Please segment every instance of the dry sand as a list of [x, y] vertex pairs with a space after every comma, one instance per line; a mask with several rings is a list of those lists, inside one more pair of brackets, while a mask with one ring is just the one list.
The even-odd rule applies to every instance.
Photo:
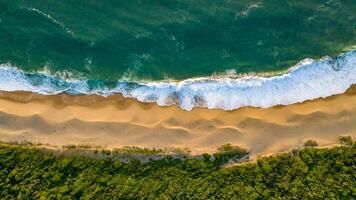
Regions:
[[354, 85], [344, 94], [314, 100], [286, 106], [278, 106], [270, 108], [243, 108], [232, 111], [214, 110], [199, 108], [189, 112], [180, 109], [174, 106], [168, 107], [160, 107], [152, 103], [141, 103], [131, 99], [126, 99], [118, 95], [106, 98], [97, 96], [72, 96], [64, 94], [52, 96], [46, 96], [23, 92], [0, 92], [0, 141], [19, 141], [24, 140], [36, 143], [47, 143], [53, 145], [80, 144], [102, 145], [110, 148], [128, 146], [167, 148], [173, 147], [190, 148], [193, 154], [215, 151], [217, 146], [227, 143], [238, 145], [249, 150], [253, 157], [285, 151], [301, 146], [308, 139], [316, 140], [320, 146], [328, 146], [337, 143], [338, 136], [345, 135], [356, 136], [356, 89]]

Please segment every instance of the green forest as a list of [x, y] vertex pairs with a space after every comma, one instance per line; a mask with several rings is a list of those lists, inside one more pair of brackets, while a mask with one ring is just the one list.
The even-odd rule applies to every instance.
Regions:
[[169, 156], [159, 160], [153, 160], [144, 163], [134, 159], [127, 163], [110, 158], [97, 159], [76, 155], [67, 156], [54, 154], [53, 151], [21, 145], [0, 143], [0, 199], [356, 199], [356, 144], [347, 140], [341, 140], [341, 146], [330, 148], [316, 148], [308, 145], [304, 148], [275, 156], [258, 158], [257, 162], [246, 162], [231, 166], [224, 164], [231, 158], [245, 157], [246, 152], [241, 149], [232, 149], [228, 146], [223, 147], [220, 153], [213, 155], [204, 154], [203, 159], [179, 159]]

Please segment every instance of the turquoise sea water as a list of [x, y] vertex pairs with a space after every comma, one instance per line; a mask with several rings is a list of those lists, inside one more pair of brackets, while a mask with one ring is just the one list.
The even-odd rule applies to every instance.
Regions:
[[[124, 1], [68, 0], [62, 1], [46, 0], [0, 0], [0, 90], [27, 90], [47, 94], [65, 92], [76, 94], [94, 93], [104, 95], [109, 95], [116, 92], [145, 101], [156, 102], [162, 105], [176, 104], [188, 110], [198, 106], [213, 108], [233, 109], [243, 106], [269, 106], [277, 104], [286, 104], [342, 92], [356, 81], [354, 76], [356, 35], [356, 2], [351, 0], [280, 1], [276, 0], [243, 1], [222, 0], [218, 1], [204, 0], [138, 0]], [[249, 73], [258, 74], [275, 74], [296, 65], [303, 68], [292, 74], [297, 82], [285, 78], [271, 77], [267, 85], [264, 78], [257, 78], [257, 81], [235, 79], [226, 81], [226, 77]], [[211, 77], [218, 74], [220, 78], [195, 82], [187, 88], [188, 78]], [[293, 96], [299, 90], [306, 91], [307, 95], [302, 95], [301, 99], [296, 99], [278, 96], [284, 94]], [[310, 61], [308, 67], [301, 67], [298, 63], [307, 58], [313, 58], [317, 61]], [[338, 89], [314, 92], [332, 84]], [[335, 58], [326, 62], [324, 56], [331, 56]], [[253, 98], [263, 98], [268, 100], [261, 102]], [[339, 70], [345, 64], [348, 71]], [[166, 82], [168, 80], [182, 81], [178, 83]], [[227, 97], [219, 100], [215, 95]], [[339, 81], [338, 78], [344, 78], [348, 81]], [[214, 86], [206, 84], [214, 81]], [[280, 79], [285, 81], [274, 82]]]

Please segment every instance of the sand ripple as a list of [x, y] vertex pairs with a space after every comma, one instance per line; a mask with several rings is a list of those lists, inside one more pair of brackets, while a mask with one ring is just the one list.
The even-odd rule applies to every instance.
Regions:
[[308, 139], [314, 139], [322, 146], [335, 144], [339, 135], [350, 135], [356, 138], [356, 101], [355, 86], [343, 94], [286, 106], [280, 106], [269, 108], [244, 108], [232, 111], [210, 110], [201, 108], [188, 112], [175, 107], [160, 107], [153, 104], [142, 103], [119, 96], [114, 96], [107, 98], [96, 96], [70, 96], [65, 94], [53, 96], [46, 96], [29, 93], [18, 92], [14, 93], [0, 92], [0, 139], [5, 141], [14, 140], [26, 140], [34, 142], [48, 143], [53, 145], [82, 144], [103, 145], [109, 147], [133, 146], [162, 148], [179, 147], [188, 147], [195, 153], [210, 152], [215, 150], [217, 146], [226, 143], [231, 143], [249, 149], [253, 156], [281, 152], [300, 146]]

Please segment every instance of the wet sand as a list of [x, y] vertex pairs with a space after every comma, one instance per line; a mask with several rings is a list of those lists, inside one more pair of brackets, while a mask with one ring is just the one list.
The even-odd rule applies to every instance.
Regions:
[[253, 158], [260, 155], [273, 154], [302, 146], [305, 141], [309, 139], [316, 140], [320, 146], [329, 146], [337, 143], [338, 136], [346, 134], [356, 138], [356, 87], [352, 86], [346, 93], [326, 98], [321, 98], [287, 106], [277, 106], [270, 108], [243, 108], [231, 111], [213, 110], [198, 108], [188, 112], [174, 106], [166, 107], [160, 107], [153, 103], [143, 103], [117, 95], [106, 98], [98, 96], [72, 96], [65, 94], [47, 96], [24, 92], [0, 92], [0, 141], [30, 141], [34, 143], [47, 143], [51, 145], [84, 144], [105, 146], [111, 148], [126, 146], [165, 148], [189, 148], [195, 154], [206, 152], [214, 152], [217, 146], [228, 143], [246, 148], [250, 151]]

